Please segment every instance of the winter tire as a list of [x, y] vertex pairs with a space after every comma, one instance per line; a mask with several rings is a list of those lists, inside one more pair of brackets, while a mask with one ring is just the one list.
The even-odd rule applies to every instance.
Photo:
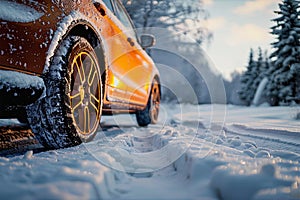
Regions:
[[159, 113], [160, 99], [161, 98], [160, 87], [158, 80], [154, 79], [152, 84], [151, 91], [148, 101], [148, 102], [144, 110], [138, 111], [137, 110], [136, 117], [137, 121], [139, 126], [146, 126], [150, 124], [150, 123], [154, 124], [157, 123]]
[[57, 50], [55, 55], [51, 60], [51, 65], [48, 72], [43, 76], [46, 88], [46, 96], [35, 103], [27, 107], [28, 120], [33, 131], [41, 144], [49, 149], [53, 149], [73, 146], [92, 140], [95, 135], [100, 122], [100, 118], [102, 113], [102, 98], [103, 94], [101, 78], [100, 67], [95, 51], [86, 39], [80, 37], [70, 36], [63, 40]]

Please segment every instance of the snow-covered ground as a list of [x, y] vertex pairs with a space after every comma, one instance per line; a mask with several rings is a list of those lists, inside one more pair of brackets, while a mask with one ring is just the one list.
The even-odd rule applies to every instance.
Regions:
[[[10, 157], [0, 157], [0, 199], [139, 199], [272, 199], [300, 199], [300, 121], [295, 119], [300, 107], [243, 107], [216, 105], [161, 105], [160, 124], [142, 128], [137, 127], [135, 120], [132, 116], [123, 115], [103, 117], [98, 135], [92, 142], [75, 147], [38, 153], [34, 154], [29, 150], [25, 155]], [[5, 121], [1, 120], [0, 125], [13, 124], [13, 120]]]

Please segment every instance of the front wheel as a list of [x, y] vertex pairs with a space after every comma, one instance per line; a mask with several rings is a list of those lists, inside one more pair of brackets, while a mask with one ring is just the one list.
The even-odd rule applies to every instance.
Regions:
[[95, 51], [86, 39], [80, 37], [70, 36], [65, 39], [60, 45], [54, 57], [53, 57], [49, 71], [44, 77], [45, 85], [47, 89], [46, 96], [27, 108], [28, 119], [32, 130], [41, 144], [49, 149], [53, 149], [74, 146], [90, 140], [95, 136], [100, 120], [102, 109], [102, 84], [101, 80], [100, 67]]
[[150, 124], [150, 123], [154, 124], [157, 123], [158, 119], [160, 103], [161, 96], [160, 87], [158, 80], [154, 79], [152, 85], [150, 95], [146, 106], [144, 110], [138, 111], [137, 110], [136, 117], [137, 121], [139, 126], [146, 126]]

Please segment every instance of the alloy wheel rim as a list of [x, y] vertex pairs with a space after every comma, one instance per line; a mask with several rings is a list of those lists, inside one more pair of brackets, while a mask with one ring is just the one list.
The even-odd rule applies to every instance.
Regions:
[[157, 82], [156, 81], [153, 85], [152, 90], [152, 94], [151, 92], [152, 97], [151, 106], [151, 116], [153, 123], [156, 123], [158, 118], [159, 113], [160, 99], [159, 87]]
[[89, 135], [96, 131], [99, 124], [100, 118], [101, 95], [100, 80], [100, 76], [98, 68], [97, 63], [93, 57], [89, 53], [85, 52], [79, 52], [74, 58], [72, 62], [71, 69], [71, 80], [72, 86], [70, 94], [70, 103], [72, 116], [74, 124], [76, 128], [81, 135]]

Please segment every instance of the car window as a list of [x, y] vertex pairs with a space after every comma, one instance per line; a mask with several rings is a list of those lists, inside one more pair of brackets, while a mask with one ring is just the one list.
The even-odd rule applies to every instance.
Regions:
[[113, 12], [113, 8], [112, 4], [110, 0], [103, 0], [104, 3], [109, 10]]
[[114, 1], [116, 2], [115, 7], [116, 11], [116, 15], [117, 17], [125, 27], [126, 29], [127, 27], [127, 34], [128, 34], [132, 37], [136, 39], [136, 34], [134, 30], [134, 28], [131, 21], [128, 17], [127, 13], [125, 12], [123, 7], [120, 3], [119, 1]]

